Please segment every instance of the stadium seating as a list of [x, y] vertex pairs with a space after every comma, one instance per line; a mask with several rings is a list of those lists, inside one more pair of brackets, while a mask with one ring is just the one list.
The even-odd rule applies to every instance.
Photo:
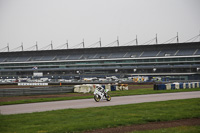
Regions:
[[142, 52], [138, 51], [134, 51], [132, 52], [127, 52], [124, 57], [127, 58], [133, 58], [140, 57], [140, 56]]
[[19, 62], [29, 61], [27, 60], [31, 57], [18, 57], [16, 61]]
[[111, 58], [123, 58], [126, 53], [127, 52], [115, 52], [111, 53], [112, 54], [108, 57]]
[[163, 50], [156, 56], [161, 56], [159, 57], [166, 56], [174, 56], [177, 50], [175, 49], [176, 50], [172, 49], [170, 50]]
[[175, 55], [180, 56], [189, 55], [193, 55], [196, 49], [181, 49], [183, 50], [179, 50], [179, 52]]
[[159, 52], [160, 51], [146, 51], [139, 57], [156, 57]]
[[69, 55], [67, 59], [68, 60], [78, 60], [82, 57], [81, 56], [80, 54], [76, 54], [72, 55]]
[[195, 51], [195, 55], [200, 55], [200, 49], [198, 49]]
[[39, 60], [44, 61], [48, 61], [49, 59], [49, 61], [53, 60], [55, 56], [44, 56]]
[[112, 54], [110, 53], [97, 53], [94, 57], [94, 59], [105, 59], [110, 58], [108, 57]]
[[89, 54], [82, 54], [80, 59], [93, 59], [94, 58], [96, 54], [91, 54], [93, 53]]
[[69, 55], [57, 55], [51, 60], [66, 60], [67, 59]]

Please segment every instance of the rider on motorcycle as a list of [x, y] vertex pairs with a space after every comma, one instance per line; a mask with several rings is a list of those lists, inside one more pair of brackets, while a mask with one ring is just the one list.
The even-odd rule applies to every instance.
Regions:
[[103, 86], [97, 85], [96, 84], [96, 88], [105, 95], [106, 95], [105, 88], [101, 87]]
[[96, 85], [96, 87], [100, 92], [104, 92], [105, 94], [105, 89], [99, 85]]
[[111, 99], [110, 95], [108, 94], [108, 90], [99, 85], [96, 85], [95, 88], [96, 88], [94, 92], [94, 98], [96, 102], [99, 102], [101, 98], [102, 99], [106, 99], [108, 101], [112, 100]]

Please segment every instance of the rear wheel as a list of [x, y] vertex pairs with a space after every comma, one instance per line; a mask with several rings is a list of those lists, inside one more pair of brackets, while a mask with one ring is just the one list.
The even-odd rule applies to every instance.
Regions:
[[94, 100], [97, 102], [101, 101], [100, 100], [100, 96], [98, 95], [94, 95]]

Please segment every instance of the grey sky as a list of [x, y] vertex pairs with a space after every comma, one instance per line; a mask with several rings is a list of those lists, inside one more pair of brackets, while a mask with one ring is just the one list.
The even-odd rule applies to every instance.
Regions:
[[120, 46], [134, 39], [137, 34], [140, 45], [153, 38], [154, 38], [156, 33], [158, 34], [158, 42], [162, 43], [173, 37], [175, 37], [177, 32], [179, 32], [179, 38], [181, 43], [199, 34], [200, 30], [200, 0], [0, 0], [0, 49], [7, 46], [8, 42], [11, 50], [21, 45], [22, 41], [24, 45], [24, 50], [34, 45], [38, 42], [39, 49], [47, 45], [52, 41], [55, 48], [63, 44], [68, 40], [70, 48], [80, 43], [81, 43], [84, 37], [86, 47], [98, 41], [101, 36], [102, 44], [104, 46], [116, 40], [119, 35]]

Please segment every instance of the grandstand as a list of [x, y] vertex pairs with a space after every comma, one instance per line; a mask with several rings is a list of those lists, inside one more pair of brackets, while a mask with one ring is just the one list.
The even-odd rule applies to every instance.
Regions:
[[29, 77], [33, 77], [33, 72], [41, 72], [44, 77], [56, 79], [60, 78], [67, 79], [73, 78], [78, 76], [82, 78], [87, 77], [103, 77], [110, 76], [125, 77], [137, 75], [142, 76], [142, 75], [149, 76], [155, 76], [168, 77], [169, 79], [192, 80], [200, 80], [200, 42], [188, 42], [186, 43], [178, 43], [162, 44], [144, 45], [124, 46], [106, 47], [84, 48], [68, 49], [46, 50], [26, 51], [4, 52], [0, 52], [0, 78], [8, 78]]

